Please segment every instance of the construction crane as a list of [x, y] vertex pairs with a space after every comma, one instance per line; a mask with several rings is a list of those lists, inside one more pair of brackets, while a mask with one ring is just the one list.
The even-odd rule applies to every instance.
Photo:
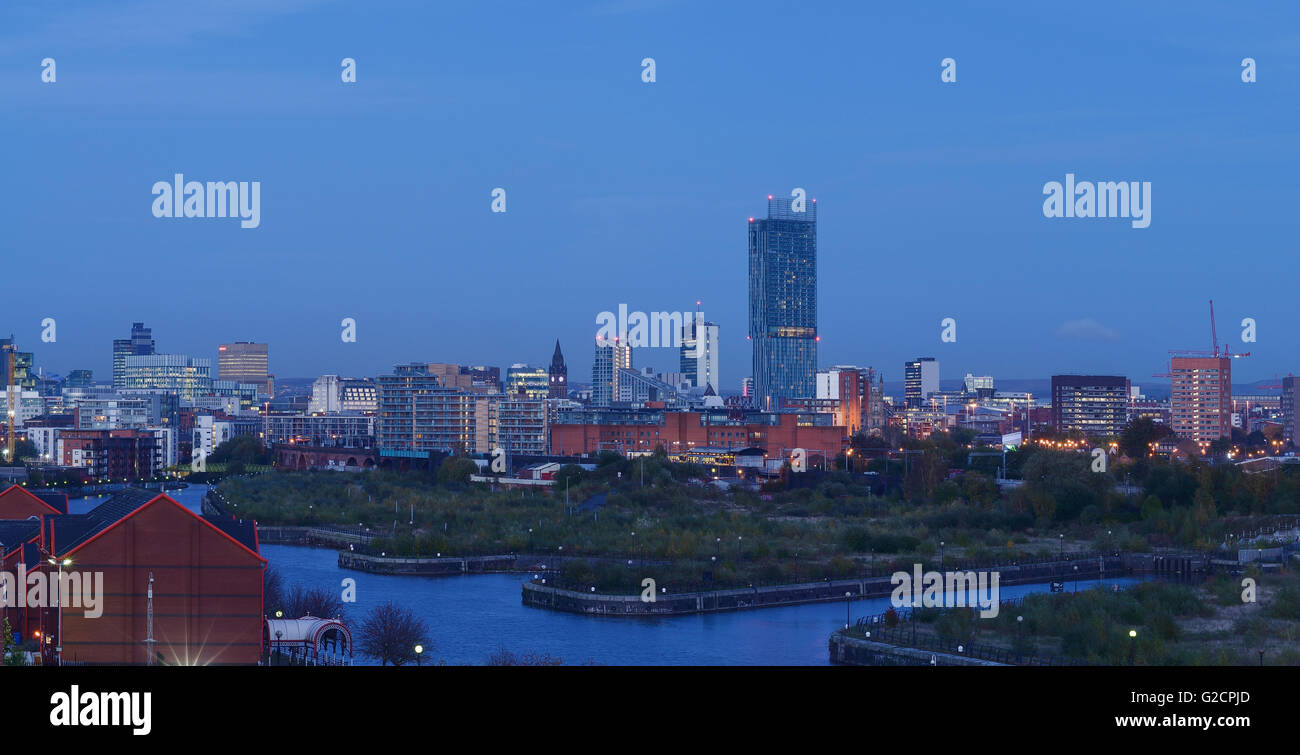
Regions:
[[1214, 358], [1230, 358], [1235, 359], [1250, 356], [1250, 351], [1238, 354], [1232, 354], [1229, 347], [1226, 343], [1220, 353], [1214, 310], [1212, 298], [1209, 302], [1212, 347], [1212, 351], [1181, 349], [1172, 349], [1168, 351], [1170, 358], [1167, 362], [1168, 366], [1166, 372], [1153, 374], [1153, 377], [1164, 378], [1173, 378], [1171, 363], [1172, 357], [1208, 356]]
[[[1258, 389], [1263, 390], [1281, 390], [1283, 386], [1278, 374], [1275, 373], [1273, 384], [1257, 386]], [[1293, 373], [1289, 373], [1287, 377], [1294, 377]]]

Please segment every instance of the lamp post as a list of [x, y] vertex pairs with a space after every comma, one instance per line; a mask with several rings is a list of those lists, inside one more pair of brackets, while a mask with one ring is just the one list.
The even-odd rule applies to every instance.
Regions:
[[58, 559], [50, 555], [48, 562], [52, 565], [56, 565], [58, 574], [57, 589], [58, 594], [57, 601], [57, 644], [55, 645], [56, 665], [62, 666], [62, 643], [63, 639], [62, 630], [62, 610], [64, 602], [63, 587], [63, 583], [61, 577], [62, 567], [72, 565], [72, 560], [69, 558]]
[[1075, 587], [1074, 591], [1077, 595], [1078, 589], [1078, 572], [1079, 568], [1077, 564], [1073, 566], [1074, 573], [1074, 577]]
[[944, 563], [943, 551], [945, 543], [941, 540], [939, 543], [940, 549], [940, 553], [939, 564], [941, 571]]
[[1017, 663], [1022, 662], [1023, 638], [1023, 633], [1022, 629], [1023, 625], [1023, 615], [1018, 615], [1016, 619], [1017, 623]]
[[845, 627], [846, 631], [850, 628], [850, 602], [851, 594], [850, 590], [845, 592], [846, 604], [846, 620]]
[[1136, 629], [1130, 629], [1129, 632], [1130, 642], [1129, 665], [1133, 667], [1135, 659], [1135, 652], [1137, 632]]
[[417, 666], [421, 666], [421, 657], [424, 649], [421, 644], [414, 645], [414, 651], [416, 655], [417, 662]]

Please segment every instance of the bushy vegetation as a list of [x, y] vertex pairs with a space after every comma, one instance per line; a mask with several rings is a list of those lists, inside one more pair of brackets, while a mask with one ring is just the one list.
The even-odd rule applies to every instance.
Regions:
[[[527, 554], [590, 558], [563, 578], [638, 593], [640, 579], [649, 575], [679, 585], [724, 585], [815, 580], [889, 570], [896, 564], [953, 562], [992, 564], [1079, 550], [1143, 550], [1154, 546], [1215, 547], [1233, 530], [1224, 517], [1300, 512], [1300, 482], [1290, 468], [1252, 476], [1233, 466], [1112, 455], [1107, 472], [1092, 472], [1091, 456], [1062, 441], [1053, 447], [1035, 444], [1007, 453], [1006, 472], [1024, 483], [1000, 492], [995, 477], [1000, 459], [970, 457], [973, 433], [958, 430], [920, 440], [890, 439], [909, 454], [905, 461], [866, 458], [886, 442], [880, 438], [856, 438], [856, 470], [876, 470], [874, 479], [837, 470], [798, 478], [764, 492], [717, 488], [704, 467], [670, 463], [664, 453], [628, 459], [607, 450], [595, 458], [595, 470], [565, 465], [550, 490], [496, 490], [468, 480], [477, 468], [471, 459], [448, 457], [436, 472], [296, 472], [225, 479], [218, 488], [239, 515], [268, 524], [365, 527], [377, 535], [376, 550], [402, 556]], [[1144, 449], [1161, 432], [1138, 421], [1115, 444], [1116, 448]], [[581, 506], [598, 493], [607, 497], [598, 509]], [[232, 463], [244, 463], [241, 451], [223, 447]]]

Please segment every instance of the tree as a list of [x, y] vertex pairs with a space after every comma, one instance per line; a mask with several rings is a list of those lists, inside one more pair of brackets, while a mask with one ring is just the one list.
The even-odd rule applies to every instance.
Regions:
[[427, 623], [409, 609], [387, 602], [372, 609], [360, 627], [359, 649], [365, 654], [380, 660], [382, 665], [391, 664], [397, 666], [416, 661], [417, 656], [415, 649], [416, 645], [423, 645], [426, 651], [432, 647]]
[[584, 474], [584, 470], [579, 466], [575, 464], [566, 464], [556, 471], [554, 475], [555, 484], [556, 489], [564, 489], [567, 481], [567, 485], [575, 485], [580, 482]]
[[1119, 439], [1120, 450], [1127, 456], [1134, 459], [1141, 459], [1149, 456], [1151, 450], [1149, 445], [1171, 434], [1171, 429], [1166, 425], [1154, 422], [1150, 417], [1139, 417], [1128, 423], [1123, 430]]
[[10, 623], [6, 617], [0, 627], [0, 656], [5, 666], [27, 666], [27, 656], [14, 641]]
[[13, 459], [0, 459], [0, 466], [22, 466], [22, 459], [39, 457], [39, 453], [33, 442], [26, 438], [22, 438], [15, 441]]
[[218, 446], [206, 460], [211, 464], [218, 464], [237, 465], [241, 468], [247, 465], [267, 465], [271, 463], [271, 451], [266, 448], [261, 439], [252, 435], [243, 435], [234, 437]]
[[1217, 510], [1213, 495], [1206, 488], [1200, 488], [1194, 496], [1194, 516], [1196, 524], [1202, 532], [1217, 515]]
[[1159, 518], [1163, 510], [1163, 505], [1161, 499], [1157, 496], [1153, 495], [1149, 495], [1144, 501], [1141, 507], [1141, 514], [1143, 521], [1152, 522]]
[[300, 618], [304, 616], [313, 616], [321, 618], [337, 618], [343, 614], [342, 600], [334, 591], [318, 587], [307, 588], [300, 584], [296, 584], [283, 596], [282, 603], [284, 612], [287, 618]]
[[438, 471], [438, 481], [443, 484], [468, 483], [470, 476], [478, 471], [477, 465], [470, 459], [463, 457], [446, 457], [442, 462]]
[[279, 609], [283, 609], [284, 603], [284, 587], [282, 575], [274, 568], [267, 565], [263, 577], [263, 614], [270, 614]]

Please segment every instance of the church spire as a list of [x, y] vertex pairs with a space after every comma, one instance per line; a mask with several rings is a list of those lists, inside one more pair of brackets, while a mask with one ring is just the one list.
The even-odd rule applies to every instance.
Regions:
[[558, 339], [557, 339], [549, 371], [549, 387], [548, 398], [568, 398], [567, 377], [567, 370]]

